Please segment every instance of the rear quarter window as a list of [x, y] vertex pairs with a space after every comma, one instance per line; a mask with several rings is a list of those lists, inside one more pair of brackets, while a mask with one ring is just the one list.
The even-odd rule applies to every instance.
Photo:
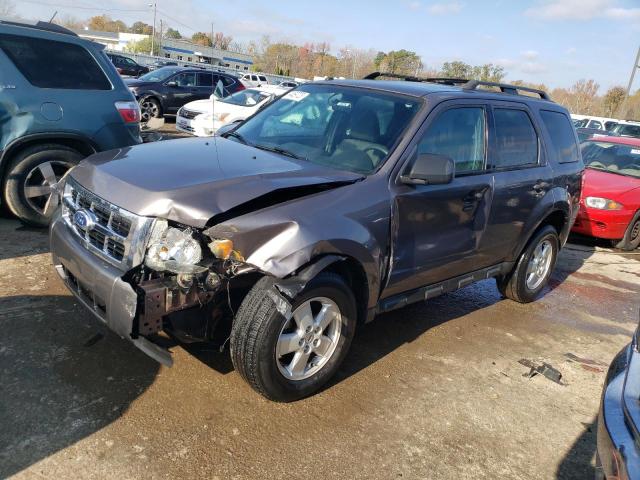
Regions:
[[542, 110], [540, 113], [544, 126], [551, 139], [551, 145], [556, 153], [559, 163], [567, 163], [576, 162], [580, 159], [578, 147], [575, 139], [574, 130], [567, 116], [559, 112]]
[[492, 167], [499, 169], [510, 169], [538, 165], [538, 137], [529, 115], [523, 110], [504, 108], [494, 108], [493, 113], [494, 117], [497, 154], [492, 160]]
[[9, 35], [0, 35], [0, 47], [26, 79], [33, 85], [40, 88], [91, 90], [112, 90], [111, 83], [92, 55], [84, 47], [72, 43]]

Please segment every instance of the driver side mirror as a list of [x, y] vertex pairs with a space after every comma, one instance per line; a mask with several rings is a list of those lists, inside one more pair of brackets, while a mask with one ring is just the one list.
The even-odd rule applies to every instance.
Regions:
[[177, 87], [178, 85], [176, 81], [170, 81], [166, 83], [166, 86], [173, 87]]
[[454, 177], [455, 167], [454, 161], [449, 157], [443, 155], [433, 154], [419, 154], [415, 160], [400, 178], [403, 183], [409, 185], [431, 185], [446, 184], [451, 183]]

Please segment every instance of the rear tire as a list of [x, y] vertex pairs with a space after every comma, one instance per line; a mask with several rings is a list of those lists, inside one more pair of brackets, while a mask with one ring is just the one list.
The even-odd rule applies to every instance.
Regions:
[[539, 230], [533, 237], [519, 258], [517, 264], [509, 274], [496, 278], [497, 287], [503, 296], [520, 303], [529, 303], [535, 300], [546, 285], [555, 266], [560, 243], [557, 231], [551, 226], [547, 225]]
[[9, 165], [4, 182], [3, 191], [5, 201], [7, 206], [12, 213], [25, 223], [37, 227], [47, 227], [57, 204], [57, 193], [51, 190], [67, 171], [81, 161], [83, 156], [77, 151], [65, 146], [53, 144], [44, 144], [30, 147], [18, 153]]
[[[258, 281], [245, 298], [234, 320], [230, 338], [231, 356], [235, 368], [254, 390], [271, 400], [282, 402], [298, 400], [316, 392], [325, 385], [336, 372], [347, 353], [355, 331], [356, 319], [356, 303], [352, 292], [341, 277], [333, 273], [323, 272], [309, 282], [292, 303], [293, 316], [288, 320], [277, 311], [274, 302], [267, 292], [271, 287], [270, 279], [265, 277]], [[322, 311], [330, 313], [322, 316]]]
[[640, 211], [638, 211], [633, 218], [630, 223], [628, 227], [622, 240], [612, 242], [615, 248], [627, 251], [631, 251], [637, 249], [640, 245]]

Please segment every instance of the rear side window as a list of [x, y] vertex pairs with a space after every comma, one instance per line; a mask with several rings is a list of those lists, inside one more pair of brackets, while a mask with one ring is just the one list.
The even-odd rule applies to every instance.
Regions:
[[495, 133], [497, 148], [497, 157], [492, 159], [492, 166], [495, 168], [513, 168], [536, 165], [538, 162], [538, 140], [536, 132], [529, 116], [525, 111], [513, 109], [494, 108]]
[[226, 76], [221, 76], [221, 80], [222, 80], [224, 86], [227, 87], [232, 85], [236, 82], [231, 78]]
[[552, 145], [557, 154], [559, 163], [565, 163], [576, 162], [579, 160], [578, 147], [575, 139], [573, 127], [566, 116], [562, 113], [542, 110], [540, 114], [546, 129], [551, 139]]
[[587, 126], [587, 128], [602, 129], [604, 129], [603, 128], [602, 124], [598, 121], [594, 120], [591, 120]]
[[445, 110], [429, 127], [418, 146], [418, 154], [424, 154], [428, 153], [448, 156], [454, 160], [456, 174], [472, 173], [482, 171], [484, 167], [485, 149], [485, 116], [484, 109], [480, 107], [463, 107]]
[[40, 88], [91, 90], [111, 90], [111, 85], [104, 73], [93, 57], [85, 48], [71, 43], [9, 35], [0, 35], [0, 47], [29, 82], [33, 85]]
[[[199, 73], [197, 74], [198, 80], [198, 86], [203, 87], [212, 87], [214, 84], [214, 77], [212, 74], [208, 73]], [[217, 76], [215, 79], [217, 83]]]

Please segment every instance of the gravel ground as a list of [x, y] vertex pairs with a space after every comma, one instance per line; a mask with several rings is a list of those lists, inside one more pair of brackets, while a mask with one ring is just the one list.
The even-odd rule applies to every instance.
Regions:
[[[233, 370], [228, 354], [201, 347], [175, 347], [175, 367], [165, 369], [100, 325], [72, 299], [52, 268], [45, 231], [26, 228], [14, 220], [0, 217], [0, 325], [3, 331], [0, 342], [0, 478], [171, 478], [246, 479], [261, 478], [476, 479], [589, 479], [594, 475], [595, 421], [607, 364], [628, 341], [638, 320], [640, 254], [625, 255], [587, 243], [570, 244], [561, 254], [552, 282], [538, 302], [524, 306], [501, 298], [490, 280], [447, 295], [382, 316], [359, 330], [351, 351], [332, 386], [314, 397], [291, 404], [273, 404], [254, 393]], [[517, 362], [522, 358], [551, 363], [563, 373], [563, 386], [542, 377], [525, 378], [528, 369]], [[569, 359], [567, 354], [592, 360], [595, 365]]]

